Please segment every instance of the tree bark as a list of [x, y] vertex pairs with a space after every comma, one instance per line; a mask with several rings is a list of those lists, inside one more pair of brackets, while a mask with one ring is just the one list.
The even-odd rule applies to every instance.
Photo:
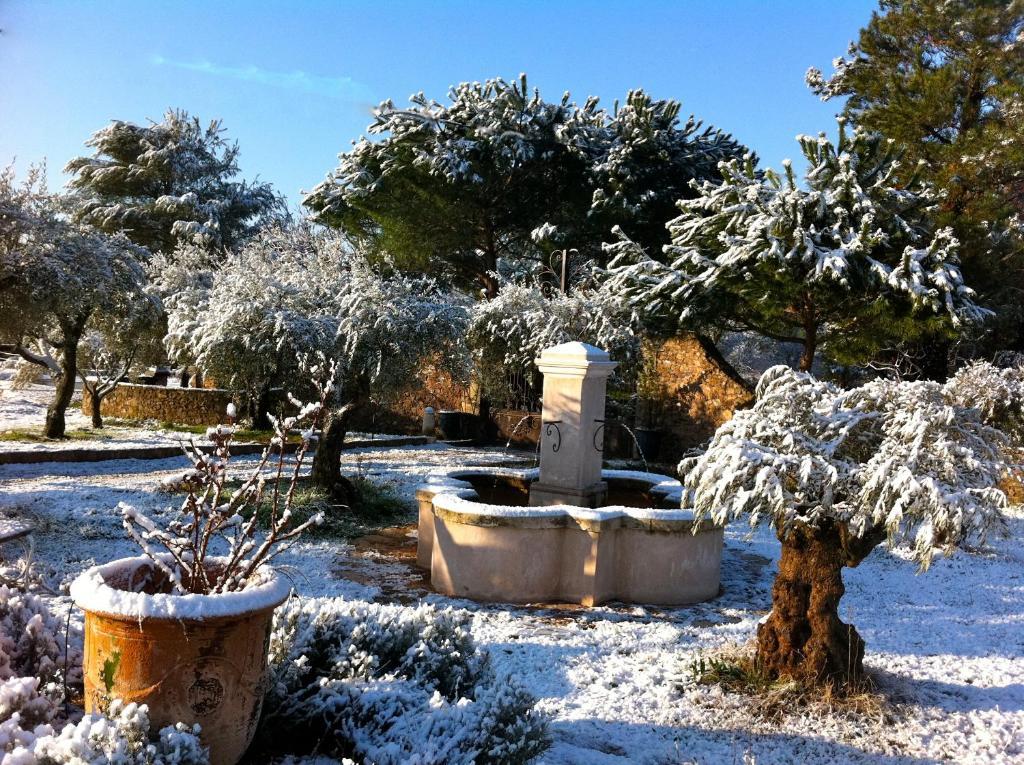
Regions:
[[62, 353], [60, 374], [55, 382], [56, 392], [53, 400], [47, 410], [43, 436], [48, 438], [61, 439], [65, 437], [65, 414], [74, 394], [77, 375], [77, 355], [79, 341], [85, 325], [85, 318], [78, 321], [62, 323], [62, 340], [60, 346]]
[[326, 423], [315, 453], [311, 470], [311, 479], [314, 486], [327, 492], [336, 500], [351, 506], [355, 499], [351, 482], [341, 476], [340, 459], [351, 414], [357, 409], [357, 402], [350, 402], [331, 412]]
[[92, 427], [96, 429], [100, 429], [104, 428], [101, 412], [102, 399], [106, 396], [100, 396], [94, 391], [91, 396], [92, 400], [91, 423]]
[[260, 388], [255, 396], [250, 397], [249, 402], [249, 418], [251, 423], [251, 427], [255, 430], [270, 430], [271, 425], [267, 410], [269, 409], [271, 397], [271, 389], [269, 384]]
[[807, 372], [812, 371], [817, 345], [818, 324], [813, 318], [808, 318], [803, 323], [804, 336], [803, 343], [803, 349], [799, 364], [800, 371]]
[[863, 675], [864, 642], [853, 626], [841, 621], [837, 610], [844, 591], [842, 572], [844, 566], [856, 566], [884, 537], [884, 531], [873, 529], [862, 538], [855, 538], [843, 526], [827, 525], [818, 529], [799, 524], [780, 536], [782, 550], [779, 571], [772, 590], [772, 612], [757, 631], [757, 662], [770, 677], [792, 679], [810, 684], [830, 684], [845, 685], [857, 682]]

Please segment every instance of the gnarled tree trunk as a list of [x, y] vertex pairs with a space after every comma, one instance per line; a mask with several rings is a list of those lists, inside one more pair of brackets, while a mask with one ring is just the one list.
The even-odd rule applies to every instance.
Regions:
[[782, 549], [779, 571], [772, 590], [772, 612], [757, 631], [757, 659], [760, 666], [772, 677], [793, 679], [811, 684], [832, 683], [843, 685], [856, 681], [863, 676], [864, 642], [854, 628], [840, 620], [838, 609], [844, 590], [841, 571], [845, 566], [854, 567], [884, 538], [884, 530], [872, 529], [862, 539], [853, 537], [844, 526], [828, 524], [820, 528], [798, 525], [779, 535]]
[[337, 501], [350, 506], [355, 500], [353, 484], [343, 477], [340, 470], [340, 460], [350, 417], [357, 407], [357, 402], [350, 402], [331, 412], [324, 427], [322, 435], [318, 442], [311, 469], [311, 478], [313, 485], [327, 492]]
[[98, 395], [94, 390], [91, 395], [92, 400], [91, 421], [92, 427], [96, 429], [103, 429], [103, 422], [101, 412], [102, 401], [105, 396]]
[[87, 316], [68, 322], [61, 322], [62, 337], [60, 345], [61, 353], [61, 373], [55, 381], [56, 393], [47, 411], [43, 435], [48, 438], [61, 439], [65, 437], [65, 414], [74, 394], [77, 375], [77, 363], [78, 345], [88, 317]]

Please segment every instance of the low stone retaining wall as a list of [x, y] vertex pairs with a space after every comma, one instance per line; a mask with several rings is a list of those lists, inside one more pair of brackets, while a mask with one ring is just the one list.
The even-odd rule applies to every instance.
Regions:
[[[151, 420], [188, 425], [214, 425], [224, 422], [227, 405], [233, 402], [242, 410], [242, 395], [225, 389], [179, 388], [125, 383], [120, 385], [102, 401], [101, 412], [102, 416], [138, 420]], [[91, 416], [93, 404], [91, 393], [83, 390], [82, 412]]]

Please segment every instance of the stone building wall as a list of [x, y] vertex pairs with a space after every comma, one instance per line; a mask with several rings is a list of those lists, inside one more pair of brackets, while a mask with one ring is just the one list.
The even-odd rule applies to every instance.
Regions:
[[[122, 383], [102, 401], [101, 412], [104, 417], [144, 420], [148, 419], [186, 425], [213, 425], [224, 422], [227, 404], [233, 401], [243, 410], [239, 395], [227, 390], [219, 389], [167, 387]], [[88, 390], [83, 390], [82, 409], [84, 414], [91, 415], [93, 402]]]
[[[751, 405], [754, 393], [709, 342], [690, 335], [645, 345], [640, 404], [635, 426], [656, 428], [661, 434], [657, 462], [673, 463], [687, 450], [706, 441], [738, 409]], [[416, 382], [401, 393], [358, 412], [350, 425], [350, 430], [382, 433], [419, 434], [424, 407], [473, 413], [479, 412], [479, 394], [475, 386], [455, 379], [436, 362], [424, 362]], [[233, 399], [243, 412], [243, 396], [226, 390], [203, 388], [169, 388], [157, 386], [122, 384], [103, 401], [103, 415], [128, 419], [149, 419], [186, 424], [214, 424], [222, 421], [227, 403]], [[534, 447], [541, 427], [538, 414], [520, 425], [513, 438], [512, 430], [528, 412], [495, 409], [485, 430], [490, 440], [504, 445], [511, 437], [516, 447]], [[627, 456], [632, 450], [632, 438], [625, 429], [611, 425], [606, 433], [606, 456]], [[91, 401], [86, 393], [82, 406], [84, 413], [91, 413]]]
[[425, 361], [416, 382], [403, 391], [357, 413], [351, 421], [350, 428], [355, 431], [403, 434], [420, 434], [424, 409], [429, 406], [437, 412], [449, 410], [471, 413], [476, 413], [479, 405], [479, 398], [474, 385], [453, 379], [452, 375], [434, 361]]
[[637, 425], [656, 428], [662, 432], [659, 450], [659, 462], [675, 462], [688, 450], [707, 441], [719, 426], [730, 419], [736, 410], [750, 406], [754, 399], [753, 390], [725, 360], [710, 341], [694, 335], [685, 335], [663, 341], [647, 343], [643, 352], [645, 367], [641, 385], [641, 403]]

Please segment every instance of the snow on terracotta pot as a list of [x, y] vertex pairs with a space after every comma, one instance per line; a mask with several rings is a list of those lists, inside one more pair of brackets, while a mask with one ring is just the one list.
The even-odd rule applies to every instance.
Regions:
[[[119, 507], [125, 529], [146, 555], [123, 559], [88, 570], [75, 580], [70, 593], [85, 613], [85, 701], [88, 711], [102, 710], [114, 699], [146, 704], [157, 728], [177, 723], [198, 724], [213, 765], [235, 765], [255, 735], [267, 682], [267, 662], [272, 613], [291, 590], [268, 563], [307, 529], [324, 521], [321, 513], [302, 520], [295, 517], [294, 497], [305, 457], [322, 426], [322, 416], [332, 396], [337, 366], [325, 360], [310, 367], [320, 400], [298, 406], [298, 415], [271, 419], [275, 434], [255, 465], [238, 487], [228, 490], [228, 466], [234, 429], [231, 409], [228, 424], [209, 428], [207, 437], [214, 447], [206, 452], [193, 443], [185, 451], [193, 466], [164, 484], [165, 490], [185, 494], [176, 514], [169, 508], [159, 524], [141, 509], [122, 502]], [[300, 434], [300, 443], [292, 458], [285, 448], [292, 433]]]
[[254, 738], [266, 689], [268, 648], [273, 610], [288, 597], [290, 585], [269, 566], [260, 568], [244, 590], [219, 594], [170, 594], [167, 578], [147, 556], [119, 560], [87, 570], [74, 581], [70, 591], [75, 602], [85, 613], [85, 703], [87, 711], [101, 710], [106, 700], [116, 698], [147, 705], [155, 729], [181, 722], [201, 725], [201, 740], [209, 748], [212, 765], [235, 765]]

